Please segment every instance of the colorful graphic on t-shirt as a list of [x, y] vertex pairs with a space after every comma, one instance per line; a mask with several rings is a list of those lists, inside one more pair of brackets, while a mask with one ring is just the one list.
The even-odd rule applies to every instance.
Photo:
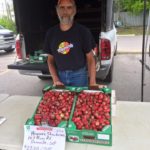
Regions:
[[58, 51], [57, 49], [58, 53], [64, 54], [65, 55], [69, 53], [71, 48], [73, 48], [73, 44], [66, 42], [62, 42], [59, 44], [59, 48]]

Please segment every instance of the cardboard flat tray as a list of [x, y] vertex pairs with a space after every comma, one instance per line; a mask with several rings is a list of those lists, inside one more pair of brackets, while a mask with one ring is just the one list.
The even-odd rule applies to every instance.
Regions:
[[[67, 137], [67, 141], [69, 142], [82, 143], [95, 144], [100, 145], [111, 146], [112, 144], [112, 118], [110, 118], [110, 125], [106, 126], [101, 130], [103, 131], [85, 130], [80, 130], [76, 129], [76, 125], [72, 122], [72, 119], [76, 104], [76, 102], [78, 98], [78, 94], [82, 92], [83, 91], [89, 93], [100, 92], [105, 93], [110, 95], [110, 99], [111, 97], [111, 89], [106, 88], [102, 89], [94, 90], [88, 90], [88, 87], [60, 87], [46, 86], [43, 90], [43, 94], [49, 90], [54, 91], [64, 92], [65, 91], [75, 92], [77, 94], [75, 94], [73, 103], [69, 119], [68, 121], [62, 121], [58, 126], [58, 127], [62, 127], [66, 129]], [[34, 113], [33, 113], [32, 117], [27, 120], [26, 125], [34, 125], [34, 115], [35, 115], [39, 105], [42, 100], [43, 96], [42, 96], [36, 108]], [[112, 110], [111, 108], [110, 115], [111, 117]], [[110, 103], [110, 109], [111, 107], [111, 101]]]

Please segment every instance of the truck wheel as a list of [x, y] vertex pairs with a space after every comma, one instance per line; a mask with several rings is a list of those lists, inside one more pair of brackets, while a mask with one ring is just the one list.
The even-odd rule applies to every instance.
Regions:
[[16, 49], [6, 49], [5, 52], [10, 53], [8, 52], [12, 52]]
[[42, 76], [38, 76], [38, 78], [42, 80], [46, 80], [51, 79], [50, 77]]

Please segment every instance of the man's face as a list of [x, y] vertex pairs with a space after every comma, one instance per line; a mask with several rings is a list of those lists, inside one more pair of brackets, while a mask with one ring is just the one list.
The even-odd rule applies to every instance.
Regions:
[[70, 24], [73, 22], [74, 17], [76, 13], [76, 8], [74, 4], [75, 3], [73, 3], [69, 0], [63, 0], [58, 4], [57, 9], [57, 14], [61, 24], [67, 24], [65, 25]]

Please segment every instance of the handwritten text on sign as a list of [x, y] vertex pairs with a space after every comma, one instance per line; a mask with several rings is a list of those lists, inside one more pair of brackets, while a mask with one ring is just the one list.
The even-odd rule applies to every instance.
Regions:
[[24, 140], [23, 149], [21, 150], [65, 150], [65, 143], [66, 135], [65, 130], [64, 128], [50, 127], [45, 127], [35, 126], [25, 125], [24, 128]]

